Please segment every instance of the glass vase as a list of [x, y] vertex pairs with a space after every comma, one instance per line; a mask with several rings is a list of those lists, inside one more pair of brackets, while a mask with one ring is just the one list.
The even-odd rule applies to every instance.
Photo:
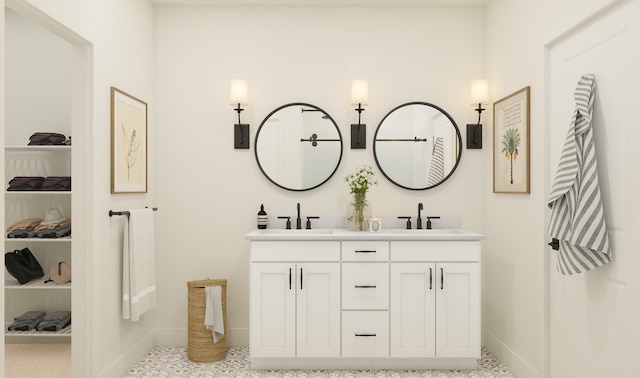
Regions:
[[355, 231], [363, 231], [368, 230], [368, 221], [370, 217], [370, 209], [366, 199], [366, 193], [354, 193], [353, 195], [349, 213], [347, 219], [347, 224], [349, 229]]

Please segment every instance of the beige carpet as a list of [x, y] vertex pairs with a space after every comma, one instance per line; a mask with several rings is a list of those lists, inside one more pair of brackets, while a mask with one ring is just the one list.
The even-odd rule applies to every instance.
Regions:
[[8, 378], [67, 378], [71, 377], [71, 344], [5, 344], [5, 377]]

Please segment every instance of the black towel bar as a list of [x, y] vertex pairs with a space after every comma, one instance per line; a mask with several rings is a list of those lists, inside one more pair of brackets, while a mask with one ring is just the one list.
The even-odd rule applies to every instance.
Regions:
[[[128, 217], [130, 216], [130, 212], [128, 211], [117, 211], [109, 210], [109, 217], [111, 217], [115, 215], [125, 215]], [[155, 208], [152, 208], [153, 211], [157, 211], [157, 208], [153, 207]]]

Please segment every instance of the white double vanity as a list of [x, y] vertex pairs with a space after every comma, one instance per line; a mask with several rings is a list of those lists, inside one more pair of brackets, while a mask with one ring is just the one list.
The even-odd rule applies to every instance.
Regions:
[[380, 232], [360, 232], [343, 229], [283, 230], [254, 230], [245, 237], [251, 241], [250, 270], [250, 352], [252, 368], [349, 369], [408, 369], [475, 368], [480, 354], [481, 301], [480, 294], [480, 259], [482, 235], [460, 229], [435, 230], [388, 230]]

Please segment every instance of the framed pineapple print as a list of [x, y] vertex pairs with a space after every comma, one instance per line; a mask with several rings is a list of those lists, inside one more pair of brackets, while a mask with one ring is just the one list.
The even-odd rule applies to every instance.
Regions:
[[527, 86], [497, 101], [493, 105], [494, 128], [493, 133], [494, 137], [493, 144], [493, 193], [513, 193], [530, 194], [530, 87]]

